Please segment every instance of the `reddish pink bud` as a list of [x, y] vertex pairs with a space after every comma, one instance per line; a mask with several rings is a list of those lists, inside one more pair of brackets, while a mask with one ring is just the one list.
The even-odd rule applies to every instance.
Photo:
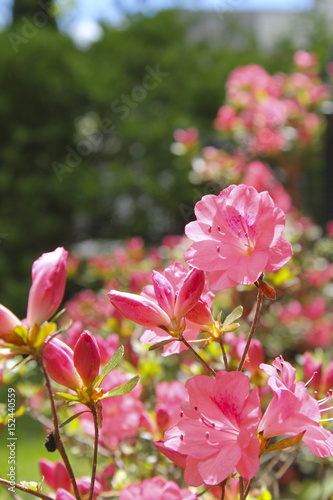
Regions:
[[152, 271], [152, 277], [154, 288], [155, 295], [159, 305], [168, 315], [171, 319], [174, 317], [175, 297], [174, 291], [172, 286], [168, 279], [160, 273], [156, 271]]
[[40, 459], [39, 464], [41, 473], [44, 477], [46, 482], [51, 488], [55, 490], [59, 488], [62, 488], [66, 490], [71, 490], [71, 482], [67, 471], [63, 463], [60, 461], [53, 462], [49, 460], [45, 459]]
[[64, 295], [66, 280], [66, 260], [68, 253], [63, 247], [59, 247], [52, 252], [42, 254], [34, 263], [32, 267], [32, 285], [29, 293], [27, 313], [27, 321], [31, 329], [35, 324], [39, 326], [45, 321], [52, 317], [59, 307]]
[[203, 271], [193, 268], [187, 275], [184, 280], [179, 291], [176, 299], [175, 310], [175, 317], [180, 318], [184, 317], [197, 303], [203, 291], [205, 283], [205, 274]]
[[4, 306], [0, 304], [0, 338], [7, 342], [11, 342], [14, 338], [18, 338], [16, 334], [14, 333], [14, 329], [18, 326], [22, 324], [20, 320], [8, 309]]
[[197, 324], [202, 325], [210, 325], [214, 323], [214, 319], [212, 315], [211, 309], [204, 299], [199, 299], [196, 305], [187, 313], [186, 318], [190, 321]]
[[77, 389], [82, 387], [82, 382], [74, 366], [73, 357], [73, 351], [62, 341], [54, 337], [51, 341], [46, 344], [43, 353], [43, 358], [46, 369], [51, 378], [58, 383], [72, 389]]
[[154, 327], [163, 326], [167, 328], [171, 327], [169, 316], [156, 304], [152, 301], [144, 297], [129, 293], [119, 292], [115, 290], [111, 290], [108, 294], [110, 300], [114, 307], [118, 310], [127, 318], [147, 328]]
[[74, 365], [81, 378], [86, 386], [89, 386], [100, 372], [100, 364], [101, 358], [97, 342], [96, 340], [89, 331], [83, 331], [75, 345], [73, 357]]
[[75, 497], [72, 495], [67, 491], [61, 488], [58, 488], [56, 492], [56, 500], [75, 500]]

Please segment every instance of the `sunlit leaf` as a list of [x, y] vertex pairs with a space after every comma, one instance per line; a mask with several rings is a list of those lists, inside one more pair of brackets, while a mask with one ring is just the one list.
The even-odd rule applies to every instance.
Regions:
[[294, 436], [285, 438], [278, 442], [273, 444], [264, 451], [265, 453], [268, 452], [280, 450], [288, 448], [297, 445], [302, 439], [306, 431], [304, 431]]
[[119, 386], [114, 388], [106, 393], [103, 398], [103, 399], [108, 398], [124, 395], [128, 393], [135, 387], [138, 382], [140, 378], [139, 376], [134, 377], [123, 384]]
[[109, 362], [104, 367], [101, 372], [94, 380], [91, 385], [91, 387], [99, 387], [101, 383], [104, 379], [119, 363], [123, 356], [124, 352], [124, 347], [120, 346], [116, 351]]
[[65, 421], [58, 427], [62, 428], [63, 427], [72, 421], [80, 416], [81, 414], [86, 413], [91, 413], [87, 410], [85, 410], [73, 415]]
[[228, 325], [232, 323], [235, 323], [237, 319], [238, 319], [242, 316], [243, 312], [243, 307], [240, 305], [239, 305], [225, 318], [224, 323], [226, 325]]

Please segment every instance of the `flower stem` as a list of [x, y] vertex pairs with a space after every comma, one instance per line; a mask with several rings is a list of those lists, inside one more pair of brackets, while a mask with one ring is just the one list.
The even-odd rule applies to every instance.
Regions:
[[94, 450], [93, 457], [92, 470], [90, 488], [89, 496], [89, 500], [93, 499], [95, 481], [96, 477], [97, 460], [98, 448], [99, 433], [98, 418], [96, 406], [93, 406], [91, 409], [92, 414], [94, 423], [94, 429], [95, 433], [94, 440]]
[[258, 322], [260, 309], [261, 308], [262, 298], [263, 294], [260, 288], [258, 290], [256, 308], [254, 318], [251, 327], [250, 331], [244, 351], [238, 367], [236, 371], [241, 371], [243, 368], [249, 349], [254, 332]]
[[38, 357], [37, 360], [41, 367], [45, 380], [50, 399], [50, 402], [53, 419], [54, 429], [53, 433], [54, 435], [54, 440], [56, 444], [56, 448], [58, 449], [70, 478], [74, 491], [75, 496], [77, 500], [82, 500], [79, 492], [74, 474], [71, 466], [65, 449], [60, 435], [59, 426], [59, 422], [57, 414], [49, 377], [42, 359]]
[[[35, 491], [31, 489], [15, 483], [14, 488], [23, 492], [30, 494], [43, 500], [53, 500], [52, 497], [46, 495], [41, 493], [42, 492]], [[13, 483], [10, 481], [0, 478], [0, 484], [3, 484], [9, 486], [7, 487], [12, 487]]]
[[254, 478], [252, 478], [248, 483], [244, 492], [242, 496], [241, 495], [241, 500], [246, 500], [247, 497], [250, 491], [250, 489], [252, 485]]
[[205, 368], [209, 371], [215, 376], [216, 374], [215, 370], [211, 367], [208, 364], [193, 348], [186, 340], [183, 336], [181, 339], [181, 340], [186, 346], [195, 356]]
[[220, 340], [220, 343], [222, 354], [225, 367], [225, 370], [228, 371], [228, 361], [224, 347], [223, 342], [224, 341]]

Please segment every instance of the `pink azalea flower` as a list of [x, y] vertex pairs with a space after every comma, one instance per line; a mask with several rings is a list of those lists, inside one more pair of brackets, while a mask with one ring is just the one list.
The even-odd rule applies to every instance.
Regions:
[[[273, 361], [272, 366], [264, 364], [260, 367], [269, 375], [268, 384], [274, 394], [273, 398], [265, 412], [259, 425], [259, 432], [263, 432], [264, 439], [282, 435], [295, 436], [305, 430], [303, 441], [314, 454], [320, 457], [328, 457], [333, 455], [333, 435], [320, 424], [321, 414], [320, 405], [326, 403], [327, 398], [320, 402], [316, 401], [312, 396], [310, 396], [304, 383], [300, 381], [295, 383], [296, 368], [294, 368], [280, 356]], [[279, 376], [278, 371], [280, 371], [281, 377]]]
[[235, 286], [240, 283], [248, 285], [257, 281], [264, 270], [271, 272], [277, 271], [291, 258], [292, 252], [291, 245], [282, 235], [285, 223], [285, 214], [281, 209], [275, 206], [272, 199], [267, 192], [258, 193], [254, 187], [242, 185], [231, 185], [218, 195], [206, 195], [195, 206], [197, 221], [191, 222], [185, 228], [186, 235], [195, 242], [185, 253], [185, 260], [193, 267], [209, 272], [210, 283], [213, 290], [218, 290]]
[[155, 478], [143, 480], [141, 484], [135, 483], [131, 484], [120, 491], [120, 500], [194, 500], [198, 497], [193, 493], [186, 489], [182, 489], [173, 481], [168, 481], [160, 476], [153, 477]]
[[[177, 262], [165, 269], [163, 273], [153, 271], [152, 275], [153, 285], [148, 285], [144, 287], [140, 295], [111, 290], [108, 295], [112, 304], [126, 317], [149, 329], [139, 338], [142, 343], [156, 343], [173, 338], [177, 341], [183, 335], [186, 340], [192, 340], [198, 338], [199, 328], [187, 327], [186, 318], [197, 304], [204, 290], [205, 284], [205, 276], [204, 272], [196, 269], [186, 270], [182, 263]], [[174, 342], [168, 350], [168, 354], [180, 351], [187, 348], [180, 342]]]
[[259, 441], [255, 433], [261, 416], [258, 388], [256, 387], [249, 395], [250, 383], [248, 377], [241, 372], [229, 372], [219, 371], [215, 379], [204, 375], [195, 376], [187, 381], [186, 386], [189, 396], [189, 403], [183, 403], [182, 408], [184, 413], [179, 422], [172, 427], [165, 433], [164, 447], [186, 456], [184, 479], [187, 484], [193, 486], [198, 486], [204, 483], [208, 485], [216, 485], [220, 483], [236, 470], [242, 477], [249, 479], [255, 476], [259, 467]]

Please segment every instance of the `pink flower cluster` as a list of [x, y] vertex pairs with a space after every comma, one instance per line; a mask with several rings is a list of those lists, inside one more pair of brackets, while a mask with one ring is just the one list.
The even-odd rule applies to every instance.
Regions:
[[189, 396], [189, 402], [182, 403], [182, 409], [178, 422], [166, 431], [163, 441], [156, 443], [157, 448], [171, 460], [185, 469], [184, 477], [186, 484], [194, 486], [205, 485], [217, 485], [236, 472], [246, 479], [250, 479], [255, 476], [259, 468], [260, 446], [257, 431], [265, 439], [284, 435], [297, 436], [303, 434], [302, 440], [317, 457], [328, 457], [333, 455], [333, 435], [320, 424], [321, 413], [327, 411], [324, 405], [331, 396], [331, 392], [323, 401], [316, 401], [308, 392], [303, 382], [295, 382], [295, 369], [280, 356], [273, 361], [273, 366], [261, 364], [261, 368], [269, 375], [268, 384], [274, 395], [261, 419], [261, 411], [258, 386], [250, 392], [250, 380], [244, 373], [219, 371], [214, 378], [206, 376], [196, 376], [188, 380], [185, 386]]
[[273, 155], [289, 147], [291, 142], [303, 146], [309, 145], [316, 137], [321, 127], [322, 119], [316, 111], [321, 102], [330, 99], [331, 93], [329, 86], [321, 83], [319, 79], [317, 66], [313, 55], [302, 52], [295, 53], [295, 62], [298, 70], [288, 75], [280, 73], [272, 76], [265, 71], [261, 66], [254, 64], [237, 68], [231, 72], [226, 85], [227, 94], [226, 104], [219, 109], [218, 116], [215, 122], [215, 127], [221, 131], [241, 136], [246, 135], [247, 150], [252, 154]]

